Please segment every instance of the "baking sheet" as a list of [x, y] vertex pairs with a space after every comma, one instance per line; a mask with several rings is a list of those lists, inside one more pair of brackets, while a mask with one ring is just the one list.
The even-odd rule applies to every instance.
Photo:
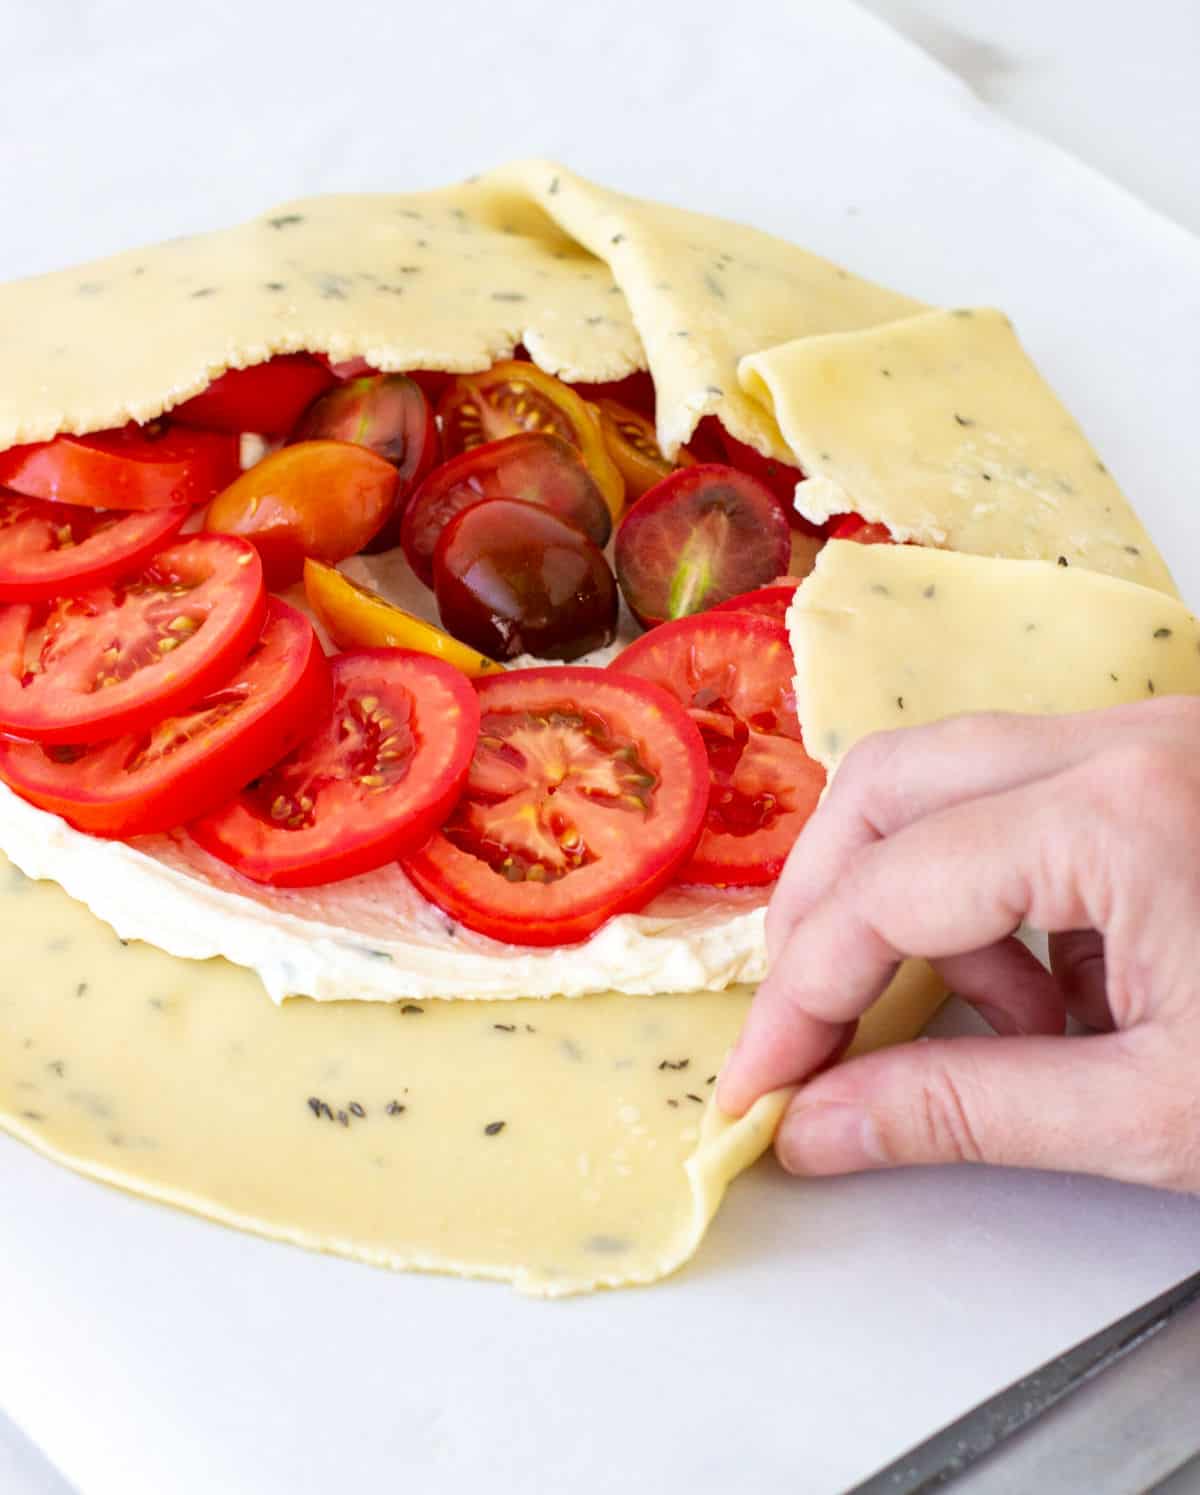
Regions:
[[[0, 1139], [0, 1402], [85, 1495], [315, 1492], [413, 1481], [423, 1492], [671, 1490], [836, 1491], [862, 1477], [986, 1395], [1194, 1269], [1200, 1204], [1094, 1181], [965, 1170], [795, 1185], [767, 1166], [736, 1186], [698, 1264], [664, 1288], [555, 1305], [529, 1303], [496, 1286], [394, 1276], [251, 1239], [90, 1185]], [[612, 184], [756, 222], [925, 300], [1002, 304], [1133, 498], [1193, 603], [1200, 599], [1200, 517], [1194, 504], [1195, 334], [1200, 322], [1200, 244], [1073, 161], [999, 123], [952, 77], [849, 4], [614, 3], [602, 9], [513, 0], [505, 7], [216, 3], [189, 13], [129, 0], [87, 6], [43, 0], [4, 16], [5, 42], [24, 62], [5, 83], [0, 188], [8, 202], [0, 274], [30, 273], [148, 239], [218, 224], [299, 192], [438, 184], [514, 154], [554, 154]]]

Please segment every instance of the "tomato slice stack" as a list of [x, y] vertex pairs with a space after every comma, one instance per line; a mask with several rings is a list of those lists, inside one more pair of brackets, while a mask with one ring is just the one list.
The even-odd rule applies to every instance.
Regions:
[[78, 745], [142, 729], [195, 701], [228, 678], [260, 633], [266, 606], [261, 564], [256, 550], [243, 539], [212, 535], [183, 539], [158, 552], [142, 570], [117, 582], [46, 603], [13, 605], [0, 609], [0, 731], [48, 743]]
[[227, 681], [184, 710], [164, 717], [142, 731], [88, 747], [67, 747], [0, 739], [0, 777], [32, 803], [58, 814], [78, 829], [107, 837], [129, 837], [170, 829], [221, 805], [293, 748], [305, 733], [312, 715], [328, 709], [330, 686], [328, 667], [313, 629], [303, 615], [277, 599], [270, 600], [263, 633]]
[[707, 754], [710, 780], [704, 830], [691, 862], [680, 871], [680, 881], [732, 887], [765, 885], [777, 878], [795, 839], [815, 807], [826, 781], [823, 769], [806, 754], [796, 714], [792, 681], [793, 660], [785, 627], [773, 619], [744, 612], [711, 612], [662, 625], [627, 647], [609, 669], [651, 681], [675, 694], [699, 729]]

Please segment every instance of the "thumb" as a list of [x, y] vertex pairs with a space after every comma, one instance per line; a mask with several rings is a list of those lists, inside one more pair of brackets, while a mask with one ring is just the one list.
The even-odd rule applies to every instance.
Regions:
[[1169, 1185], [1175, 1181], [1167, 1175], [1171, 1140], [1166, 1117], [1158, 1115], [1154, 1086], [1131, 1048], [1132, 1032], [1074, 1038], [971, 1038], [923, 1041], [861, 1057], [818, 1076], [798, 1091], [783, 1119], [776, 1141], [777, 1156], [788, 1171], [809, 1175], [841, 1174], [898, 1165], [971, 1162], [1095, 1173], [1134, 1182]]

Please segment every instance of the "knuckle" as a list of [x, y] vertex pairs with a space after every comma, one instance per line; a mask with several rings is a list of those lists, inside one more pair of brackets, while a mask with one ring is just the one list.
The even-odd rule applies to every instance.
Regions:
[[874, 733], [858, 741], [851, 749], [838, 769], [831, 791], [840, 797], [861, 800], [875, 791], [889, 776], [889, 766], [893, 763], [896, 752], [902, 749], [899, 730]]
[[978, 1127], [961, 1081], [945, 1063], [937, 1062], [930, 1065], [919, 1083], [917, 1092], [903, 1117], [878, 1118], [876, 1124], [880, 1149], [888, 1162], [926, 1163], [941, 1162], [978, 1163], [987, 1161]]

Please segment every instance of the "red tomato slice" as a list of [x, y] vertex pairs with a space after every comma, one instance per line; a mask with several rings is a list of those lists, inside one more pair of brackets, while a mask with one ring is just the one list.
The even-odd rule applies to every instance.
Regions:
[[581, 941], [614, 915], [643, 907], [672, 877], [695, 845], [705, 813], [708, 774], [699, 733], [669, 694], [644, 682], [583, 666], [509, 671], [476, 682], [482, 714], [480, 736], [462, 798], [439, 834], [403, 862], [408, 875], [425, 896], [467, 927], [505, 942], [536, 947]]
[[765, 616], [780, 624], [784, 623], [796, 590], [800, 583], [800, 578], [781, 578], [778, 582], [731, 598], [715, 606], [711, 611], [719, 613], [726, 612], [752, 613]]
[[0, 732], [54, 744], [85, 744], [144, 729], [193, 703], [228, 678], [260, 634], [266, 607], [261, 563], [253, 545], [236, 537], [201, 535], [186, 538], [157, 553], [142, 571], [109, 585], [40, 605], [15, 604], [0, 608]]
[[47, 502], [0, 488], [0, 602], [45, 600], [64, 593], [87, 589], [139, 568], [155, 551], [176, 535], [191, 510], [184, 506], [138, 514], [127, 514]]
[[806, 754], [795, 710], [792, 655], [785, 627], [771, 619], [743, 613], [711, 612], [661, 625], [629, 646], [608, 668], [650, 680], [671, 692], [684, 704], [701, 733], [708, 756], [710, 784], [704, 831], [691, 862], [679, 872], [679, 881], [724, 886], [757, 886], [776, 879], [793, 843], [817, 803], [825, 782], [824, 770]]
[[428, 655], [404, 650], [376, 649], [341, 654], [332, 660], [333, 706], [316, 730], [291, 754], [228, 805], [197, 821], [189, 831], [198, 844], [254, 881], [277, 886], [307, 886], [339, 880], [376, 869], [421, 844], [442, 824], [458, 797], [474, 751], [479, 726], [479, 706], [468, 679], [451, 666]]
[[230, 679], [183, 712], [165, 718], [144, 732], [81, 748], [0, 739], [0, 777], [26, 800], [59, 815], [80, 830], [107, 837], [129, 837], [172, 829], [221, 805], [290, 751], [304, 737], [314, 716], [328, 712], [331, 695], [329, 668], [311, 625], [303, 615], [278, 599], [271, 599], [262, 635]]
[[829, 539], [848, 540], [861, 544], [892, 544], [897, 543], [885, 525], [866, 521], [861, 515], [849, 514], [831, 522], [833, 526], [829, 533]]
[[240, 473], [239, 437], [230, 434], [177, 428], [158, 422], [145, 427], [131, 426], [85, 436], [62, 435], [49, 442], [15, 447], [0, 455], [0, 483], [31, 497], [94, 508], [139, 511], [205, 503]]
[[181, 424], [236, 434], [245, 431], [276, 437], [287, 435], [310, 403], [337, 381], [334, 373], [316, 357], [305, 353], [279, 355], [266, 362], [246, 368], [231, 369], [211, 382], [207, 388], [171, 411], [171, 418]]

